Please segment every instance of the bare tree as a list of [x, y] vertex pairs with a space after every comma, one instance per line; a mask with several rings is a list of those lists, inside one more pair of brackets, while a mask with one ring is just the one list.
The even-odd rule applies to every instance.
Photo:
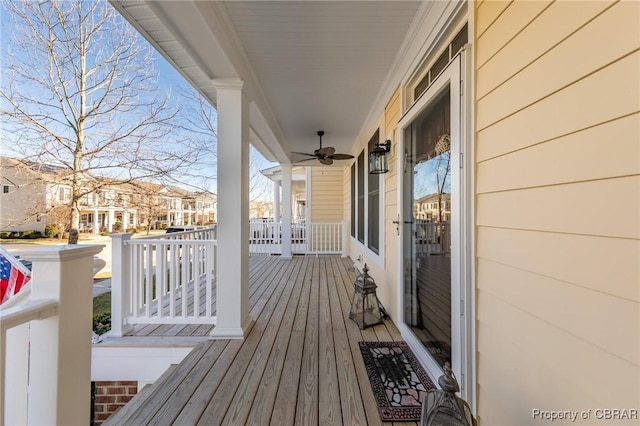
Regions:
[[87, 179], [88, 174], [103, 174], [123, 182], [152, 177], [169, 177], [173, 172], [194, 161], [195, 148], [189, 138], [168, 127], [178, 119], [179, 110], [172, 103], [171, 92], [160, 90], [154, 65], [155, 57], [151, 48], [105, 1], [56, 0], [27, 2], [3, 1], [2, 8], [13, 18], [14, 27], [2, 53], [4, 74], [0, 91], [0, 114], [3, 118], [3, 125], [13, 137], [13, 149], [25, 158], [44, 164], [52, 164], [63, 168], [67, 171], [58, 175], [56, 183], [68, 185], [72, 188], [69, 223], [69, 244], [77, 243], [80, 218], [79, 200], [85, 195], [99, 191], [103, 181]]
[[167, 210], [167, 200], [160, 196], [160, 192], [161, 186], [147, 182], [138, 181], [130, 183], [135, 189], [136, 194], [132, 203], [131, 206], [137, 209], [146, 228], [147, 236], [152, 228], [155, 229], [155, 225], [161, 213]]
[[450, 178], [451, 166], [451, 150], [450, 135], [448, 133], [441, 135], [441, 136], [436, 143], [435, 150], [437, 156], [437, 160], [435, 168], [436, 174], [435, 173], [438, 198], [438, 222], [443, 222], [443, 212], [444, 208], [443, 195], [450, 186], [450, 182], [448, 182], [448, 178]]
[[[185, 186], [191, 186], [194, 190], [212, 193], [212, 183], [216, 180], [217, 154], [217, 113], [204, 97], [192, 91], [181, 90], [182, 97], [197, 101], [185, 103], [185, 117], [187, 117], [188, 125], [191, 134], [199, 138], [198, 144], [201, 153], [196, 176], [192, 173], [183, 174]], [[260, 168], [265, 165], [266, 161], [259, 151], [250, 145], [249, 158], [249, 193], [250, 203], [263, 202], [270, 197], [271, 185], [270, 180], [260, 173]]]

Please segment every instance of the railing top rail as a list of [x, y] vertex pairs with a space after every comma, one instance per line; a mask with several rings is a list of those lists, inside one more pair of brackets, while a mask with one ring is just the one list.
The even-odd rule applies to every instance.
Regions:
[[44, 319], [56, 315], [58, 311], [58, 301], [51, 299], [39, 299], [0, 311], [0, 330], [4, 331], [28, 322], [30, 321]]
[[217, 245], [217, 240], [203, 239], [141, 239], [134, 239], [125, 241], [125, 244], [130, 245], [158, 244], [182, 245], [189, 244], [201, 244], [212, 243], [213, 245]]
[[208, 232], [216, 229], [216, 225], [200, 229], [199, 229], [176, 232], [167, 233], [162, 235], [152, 235], [152, 236], [136, 238], [137, 240], [170, 239], [174, 239], [181, 236], [195, 234], [199, 234]]

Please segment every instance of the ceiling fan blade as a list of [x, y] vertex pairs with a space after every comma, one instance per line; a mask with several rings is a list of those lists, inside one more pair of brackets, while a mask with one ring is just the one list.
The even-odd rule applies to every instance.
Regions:
[[314, 154], [312, 154], [300, 152], [291, 152], [291, 154], [295, 154], [304, 155], [312, 157], [314, 157], [315, 159], [316, 155]]
[[331, 158], [334, 160], [344, 160], [353, 159], [354, 157], [353, 155], [337, 153], [337, 154], [332, 155]]
[[325, 147], [318, 150], [318, 154], [326, 157], [328, 156], [332, 156], [335, 152], [335, 148], [331, 147]]
[[310, 161], [312, 161], [318, 159], [314, 156], [313, 158], [308, 158], [296, 161], [293, 163], [298, 163]]
[[318, 160], [324, 165], [331, 165], [333, 164], [333, 160], [330, 158], [322, 158]]

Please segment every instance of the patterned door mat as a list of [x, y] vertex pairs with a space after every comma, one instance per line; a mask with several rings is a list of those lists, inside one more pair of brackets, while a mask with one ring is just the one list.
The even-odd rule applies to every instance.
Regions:
[[382, 421], [391, 421], [396, 422], [407, 421], [416, 422], [420, 421], [422, 403], [428, 391], [436, 389], [432, 381], [421, 366], [406, 342], [359, 342], [360, 348], [379, 410]]

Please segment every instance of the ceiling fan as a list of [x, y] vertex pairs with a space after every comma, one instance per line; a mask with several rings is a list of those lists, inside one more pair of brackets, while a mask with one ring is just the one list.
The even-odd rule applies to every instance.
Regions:
[[335, 147], [322, 147], [322, 137], [324, 134], [323, 130], [316, 132], [320, 139], [319, 145], [319, 149], [316, 149], [313, 154], [298, 152], [292, 152], [292, 154], [306, 155], [313, 158], [304, 159], [300, 161], [309, 161], [317, 159], [321, 164], [326, 165], [332, 165], [334, 160], [346, 160], [354, 158], [354, 155], [335, 153]]

